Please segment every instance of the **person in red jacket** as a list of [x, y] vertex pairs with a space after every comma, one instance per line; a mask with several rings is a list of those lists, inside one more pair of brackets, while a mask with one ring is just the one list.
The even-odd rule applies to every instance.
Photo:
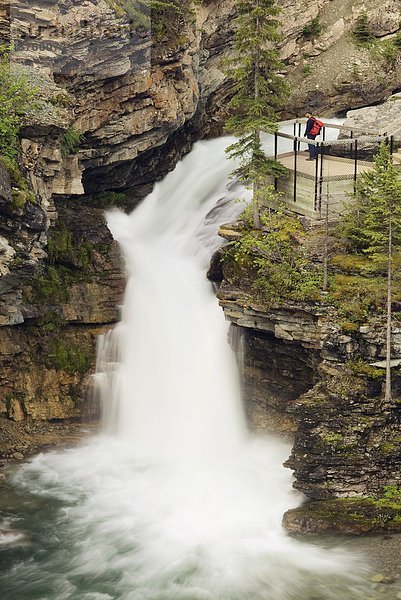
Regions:
[[[317, 127], [317, 120], [310, 111], [304, 115], [308, 118], [306, 125], [304, 136], [309, 139], [314, 140], [320, 132], [320, 127]], [[317, 156], [317, 147], [312, 144], [308, 144], [309, 155], [308, 161], [312, 161], [316, 160]]]

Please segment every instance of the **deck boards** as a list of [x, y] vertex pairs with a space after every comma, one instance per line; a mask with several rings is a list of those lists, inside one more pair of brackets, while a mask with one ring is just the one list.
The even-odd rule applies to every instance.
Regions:
[[[324, 180], [337, 179], [352, 179], [354, 176], [355, 165], [353, 160], [345, 158], [326, 155], [323, 158], [323, 176]], [[296, 165], [297, 175], [305, 176], [314, 179], [315, 175], [315, 162], [306, 160], [309, 156], [307, 151], [297, 152], [297, 163]], [[289, 152], [277, 156], [277, 160], [291, 171], [294, 171], [295, 152]], [[357, 166], [357, 175], [373, 169], [375, 164], [363, 161], [358, 161]], [[318, 176], [320, 177], [320, 161], [319, 159], [318, 170]]]

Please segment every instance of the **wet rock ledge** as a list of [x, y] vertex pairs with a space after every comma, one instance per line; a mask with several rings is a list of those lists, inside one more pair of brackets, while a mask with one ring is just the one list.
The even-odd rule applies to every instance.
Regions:
[[[223, 280], [218, 296], [227, 319], [242, 332], [245, 347], [243, 359], [246, 397], [250, 421], [255, 429], [279, 432], [293, 431], [294, 446], [285, 466], [293, 469], [295, 477], [294, 487], [304, 493], [310, 501], [302, 507], [285, 513], [284, 524], [289, 531], [298, 532], [337, 531], [341, 533], [363, 533], [381, 531], [399, 531], [401, 520], [401, 410], [401, 374], [397, 368], [393, 368], [393, 400], [385, 403], [383, 395], [384, 369], [372, 367], [370, 363], [383, 359], [385, 344], [383, 323], [359, 326], [356, 331], [344, 332], [337, 321], [334, 309], [322, 305], [288, 304], [266, 307], [258, 305], [244, 289], [239, 289]], [[394, 329], [394, 350], [401, 348], [401, 329]]]

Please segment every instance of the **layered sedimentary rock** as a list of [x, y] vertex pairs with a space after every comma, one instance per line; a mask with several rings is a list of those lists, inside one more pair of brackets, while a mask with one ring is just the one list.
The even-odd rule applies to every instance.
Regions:
[[[268, 308], [259, 306], [243, 291], [223, 283], [219, 293], [220, 301], [226, 316], [235, 326], [243, 328], [245, 339], [249, 341], [245, 348], [245, 368], [250, 416], [255, 426], [273, 431], [287, 431], [291, 416], [294, 420], [295, 440], [291, 456], [285, 464], [294, 470], [296, 488], [315, 500], [368, 495], [378, 493], [387, 486], [399, 485], [401, 481], [400, 469], [401, 447], [399, 399], [401, 391], [401, 382], [397, 369], [393, 370], [393, 401], [385, 402], [383, 398], [384, 369], [381, 365], [385, 354], [384, 323], [361, 326], [352, 332], [343, 332], [333, 309], [316, 305], [284, 304]], [[393, 328], [394, 356], [401, 354], [401, 329]]]
[[29, 279], [25, 274], [15, 285], [20, 287], [10, 288], [9, 295], [18, 293], [19, 304], [15, 306], [20, 324], [0, 327], [0, 389], [0, 413], [17, 422], [26, 420], [56, 420], [97, 417], [99, 409], [91, 393], [91, 375], [94, 371], [96, 341], [119, 317], [118, 307], [122, 300], [124, 288], [124, 278], [119, 250], [105, 224], [103, 210], [99, 208], [80, 206], [78, 211], [71, 201], [57, 204], [59, 218], [49, 237], [47, 266], [39, 271], [32, 269]]
[[[229, 31], [233, 2], [217, 3], [200, 9], [196, 18], [180, 19], [175, 14], [156, 35], [158, 43], [152, 35], [152, 20], [149, 16], [145, 27], [135, 27], [124, 17], [119, 18], [104, 0], [78, 0], [53, 3], [37, 0], [28, 6], [22, 2], [12, 2], [8, 31], [4, 22], [2, 37], [10, 36], [14, 43], [13, 62], [24, 66], [37, 83], [41, 93], [41, 106], [23, 132], [23, 150], [35, 189], [41, 196], [66, 195], [97, 192], [103, 189], [127, 188], [155, 180], [155, 165], [149, 163], [149, 152], [164, 145], [171, 136], [187, 124], [197, 112], [201, 112], [224, 78], [215, 55], [220, 55]], [[77, 155], [67, 157], [63, 151], [63, 132], [72, 127], [83, 135]], [[168, 159], [174, 160], [165, 149], [165, 164], [160, 166], [159, 175], [169, 168]], [[141, 166], [136, 159], [141, 156], [146, 157]]]

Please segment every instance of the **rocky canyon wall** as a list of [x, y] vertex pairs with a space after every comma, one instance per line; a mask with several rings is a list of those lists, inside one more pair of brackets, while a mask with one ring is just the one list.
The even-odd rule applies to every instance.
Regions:
[[[292, 432], [295, 440], [291, 456], [286, 463], [295, 473], [295, 487], [314, 500], [323, 500], [345, 497], [367, 496], [381, 492], [387, 486], [399, 486], [401, 482], [399, 466], [400, 456], [400, 413], [401, 373], [395, 364], [393, 370], [393, 395], [391, 401], [385, 401], [383, 394], [384, 385], [385, 329], [383, 322], [356, 327], [353, 331], [344, 331], [333, 308], [315, 304], [283, 302], [278, 305], [262, 306], [243, 288], [231, 285], [227, 269], [219, 291], [220, 303], [228, 320], [241, 331], [245, 341], [243, 366], [248, 415], [254, 428], [282, 434]], [[395, 325], [393, 329], [393, 356], [401, 356], [401, 329]]]

